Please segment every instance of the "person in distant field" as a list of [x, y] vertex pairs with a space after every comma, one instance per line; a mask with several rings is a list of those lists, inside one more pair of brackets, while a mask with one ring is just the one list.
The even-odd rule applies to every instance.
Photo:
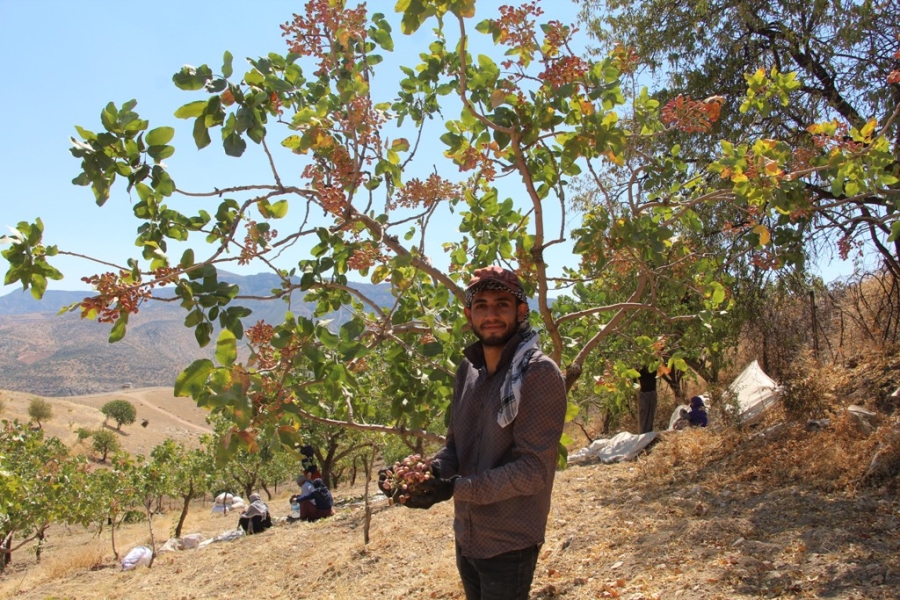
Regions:
[[330, 491], [321, 479], [316, 479], [311, 482], [311, 491], [304, 493], [303, 491], [305, 482], [301, 482], [301, 478], [306, 479], [303, 475], [298, 480], [298, 484], [301, 485], [301, 494], [296, 495], [291, 497], [291, 504], [299, 504], [300, 520], [307, 521], [314, 521], [334, 515], [333, 502], [333, 498]]
[[687, 415], [688, 422], [691, 427], [706, 427], [708, 424], [708, 418], [702, 398], [699, 396], [693, 396], [690, 401], [690, 410]]
[[312, 481], [323, 478], [319, 470], [315, 459], [313, 446], [308, 444], [301, 447], [300, 451], [303, 456], [301, 460], [301, 467], [304, 474]]
[[[402, 503], [408, 508], [429, 509], [436, 503], [453, 499], [457, 566], [467, 600], [527, 600], [546, 529], [567, 405], [565, 380], [556, 363], [540, 351], [538, 337], [530, 324], [528, 302], [521, 282], [514, 272], [494, 266], [475, 270], [465, 291], [464, 314], [477, 340], [463, 350], [465, 358], [457, 369], [450, 421], [445, 444], [431, 461], [433, 478], [419, 485], [421, 489]], [[386, 470], [379, 473], [379, 487], [383, 490], [389, 474]]]
[[262, 500], [258, 493], [252, 493], [249, 497], [251, 503], [244, 512], [241, 513], [238, 524], [244, 531], [247, 535], [259, 533], [272, 526], [272, 522], [268, 507]]
[[[312, 493], [315, 489], [311, 480], [306, 473], [297, 476], [296, 483], [300, 488], [300, 492], [291, 496], [289, 501], [291, 506], [291, 514], [287, 520], [290, 523], [300, 520], [304, 513], [300, 502], [299, 501], [302, 497], [307, 496]], [[305, 500], [314, 506], [313, 500]]]

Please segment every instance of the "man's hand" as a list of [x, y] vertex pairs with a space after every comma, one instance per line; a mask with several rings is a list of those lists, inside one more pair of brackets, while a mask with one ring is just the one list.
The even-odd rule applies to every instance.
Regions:
[[386, 489], [384, 485], [388, 477], [393, 475], [393, 471], [390, 469], [383, 469], [378, 471], [378, 483], [377, 481], [378, 490], [386, 495], [390, 495], [390, 490]]
[[452, 497], [455, 483], [459, 476], [457, 475], [447, 479], [438, 478], [430, 479], [421, 483], [417, 491], [405, 500], [404, 505], [409, 508], [427, 509], [431, 508], [434, 504], [448, 500]]

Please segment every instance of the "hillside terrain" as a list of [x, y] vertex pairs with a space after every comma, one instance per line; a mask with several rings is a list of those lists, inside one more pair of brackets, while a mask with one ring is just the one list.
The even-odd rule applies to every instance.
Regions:
[[[28, 292], [14, 291], [0, 298], [0, 388], [56, 397], [112, 392], [124, 387], [171, 387], [178, 373], [197, 358], [212, 357], [213, 347], [199, 348], [192, 330], [184, 327], [185, 312], [177, 302], [157, 301], [148, 302], [129, 319], [128, 332], [124, 339], [114, 344], [107, 343], [111, 325], [81, 319], [78, 312], [58, 314], [61, 308], [81, 301], [89, 292], [51, 290], [38, 302]], [[297, 300], [300, 294], [296, 293], [290, 305], [280, 300], [259, 300], [272, 295], [272, 289], [278, 287], [278, 278], [269, 274], [244, 276], [222, 273], [222, 279], [239, 285], [241, 298], [236, 303], [251, 309], [253, 313], [244, 319], [245, 327], [262, 320], [271, 323], [281, 323], [288, 309], [298, 316], [312, 318], [315, 305]], [[360, 285], [379, 304], [388, 305], [393, 301], [388, 286]], [[345, 322], [349, 315], [339, 311], [325, 316], [336, 324]], [[172, 298], [171, 290], [162, 287], [157, 294], [162, 298]]]
[[[124, 426], [118, 432], [122, 447], [132, 453], [147, 455], [153, 447], [170, 438], [192, 447], [199, 444], [199, 435], [212, 432], [212, 428], [206, 421], [207, 411], [196, 406], [192, 399], [174, 396], [171, 388], [124, 389], [114, 393], [86, 395], [61, 398], [45, 397], [52, 408], [53, 416], [42, 424], [46, 437], [57, 437], [68, 446], [84, 452], [87, 447], [77, 444], [77, 429], [82, 428], [93, 430], [105, 425], [106, 419], [99, 409], [108, 401], [121, 399], [126, 400], [133, 404], [136, 410], [135, 424]], [[0, 401], [3, 405], [0, 419], [28, 422], [28, 404], [35, 395], [21, 392], [0, 391]], [[116, 422], [111, 419], [105, 426], [115, 431]], [[146, 420], [146, 427], [140, 424]]]
[[[558, 471], [548, 529], [532, 590], [531, 598], [662, 600], [672, 598], [715, 600], [762, 598], [894, 599], [900, 596], [900, 397], [900, 354], [895, 352], [844, 368], [832, 366], [814, 374], [821, 421], [814, 426], [790, 417], [785, 405], [770, 409], [763, 424], [752, 429], [737, 429], [714, 422], [710, 429], [667, 432], [634, 461], [609, 465], [587, 462]], [[259, 535], [215, 543], [201, 549], [160, 554], [153, 567], [122, 572], [112, 555], [108, 534], [54, 527], [38, 564], [31, 553], [20, 551], [0, 582], [0, 596], [25, 600], [119, 598], [159, 600], [240, 597], [342, 599], [375, 598], [464, 598], [455, 567], [451, 500], [425, 512], [390, 506], [382, 495], [371, 494], [370, 543], [364, 543], [366, 487], [361, 481], [334, 491], [339, 512], [327, 521], [281, 525]], [[194, 505], [185, 529], [211, 538], [236, 527], [236, 516], [213, 514], [209, 498]], [[150, 541], [146, 523], [137, 523], [116, 534], [121, 552]], [[285, 516], [292, 484], [280, 487], [268, 504], [276, 517]], [[845, 408], [852, 402], [876, 412], [871, 427], [859, 425]], [[169, 534], [175, 510], [153, 520], [158, 542]], [[189, 421], [190, 400], [157, 406]], [[145, 395], [147, 403], [164, 396]], [[136, 437], [123, 437], [126, 448]]]

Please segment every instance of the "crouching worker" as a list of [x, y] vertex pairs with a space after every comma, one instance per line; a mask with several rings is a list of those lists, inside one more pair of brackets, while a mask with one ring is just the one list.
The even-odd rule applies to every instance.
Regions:
[[[289, 501], [291, 508], [290, 514], [287, 519], [288, 524], [301, 520], [302, 510], [300, 499], [311, 494], [315, 489], [311, 480], [305, 472], [297, 477], [296, 482], [300, 489], [299, 493], [291, 496]], [[314, 501], [308, 500], [303, 503], [309, 503], [314, 509]]]
[[702, 398], [699, 396], [693, 396], [690, 401], [690, 411], [687, 416], [690, 427], [708, 427], [708, 418]]
[[299, 477], [298, 482], [301, 486], [301, 494], [292, 496], [290, 500], [292, 505], [299, 504], [299, 519], [305, 521], [315, 521], [319, 519], [328, 517], [334, 515], [333, 503], [333, 499], [330, 491], [321, 479], [314, 480], [311, 484], [311, 491], [304, 493], [304, 484]]
[[248, 535], [258, 533], [272, 526], [272, 520], [267, 506], [262, 500], [258, 493], [254, 493], [249, 496], [251, 503], [244, 512], [241, 513], [238, 524], [243, 531]]

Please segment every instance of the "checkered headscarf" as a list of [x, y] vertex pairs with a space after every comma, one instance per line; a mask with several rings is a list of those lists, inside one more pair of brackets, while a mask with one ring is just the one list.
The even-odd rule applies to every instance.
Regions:
[[519, 278], [511, 271], [496, 266], [492, 266], [476, 270], [465, 291], [465, 304], [467, 308], [471, 306], [472, 300], [475, 294], [485, 290], [497, 290], [509, 292], [520, 301], [527, 305], [527, 298]]

